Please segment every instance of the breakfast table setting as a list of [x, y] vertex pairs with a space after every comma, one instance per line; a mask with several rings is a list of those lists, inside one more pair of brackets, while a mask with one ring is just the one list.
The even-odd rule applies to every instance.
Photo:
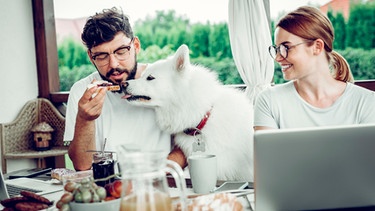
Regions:
[[[85, 171], [77, 171], [66, 169], [52, 169], [51, 173], [43, 177], [44, 183], [60, 187], [60, 191], [41, 195], [34, 193], [26, 193], [34, 197], [29, 201], [38, 208], [32, 210], [89, 211], [116, 210], [127, 211], [156, 211], [160, 210], [164, 211], [173, 210], [177, 211], [194, 210], [236, 211], [247, 210], [253, 210], [254, 204], [254, 196], [253, 183], [245, 181], [231, 181], [217, 180], [216, 173], [216, 160], [214, 155], [201, 155], [189, 158], [189, 167], [182, 170], [178, 164], [167, 159], [161, 151], [123, 153], [119, 152], [117, 156], [118, 160], [123, 161], [119, 163], [120, 168], [115, 172], [112, 156], [104, 156], [105, 152], [97, 152], [99, 158], [91, 170]], [[24, 196], [21, 192], [17, 199], [13, 198], [5, 199], [1, 203], [5, 209], [17, 207], [17, 200], [23, 201]], [[35, 202], [34, 198], [42, 199]], [[241, 186], [233, 187], [229, 184]], [[99, 175], [97, 169], [100, 169]]]

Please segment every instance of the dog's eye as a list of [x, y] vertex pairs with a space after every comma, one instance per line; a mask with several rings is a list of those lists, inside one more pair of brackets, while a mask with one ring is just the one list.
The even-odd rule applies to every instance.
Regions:
[[150, 74], [147, 78], [147, 80], [152, 81], [150, 80], [156, 79], [151, 75]]

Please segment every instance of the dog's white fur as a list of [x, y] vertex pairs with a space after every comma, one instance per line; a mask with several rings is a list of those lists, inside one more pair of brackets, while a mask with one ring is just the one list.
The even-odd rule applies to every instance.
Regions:
[[175, 135], [175, 142], [182, 150], [187, 157], [193, 153], [193, 149], [192, 145], [196, 137], [184, 134], [184, 130], [188, 128], [195, 128], [207, 112], [211, 109], [211, 114], [202, 130], [203, 137], [206, 147], [205, 153], [210, 154], [215, 154], [217, 157], [217, 174], [219, 180], [238, 180], [253, 181], [253, 107], [244, 93], [234, 88], [222, 85], [218, 80], [216, 74], [204, 67], [190, 64], [189, 51], [187, 45], [183, 45], [176, 51], [175, 55], [165, 60], [161, 60], [149, 65], [139, 79], [127, 81], [126, 97], [129, 103], [138, 106], [142, 106], [151, 107], [155, 109], [158, 124], [161, 129]]

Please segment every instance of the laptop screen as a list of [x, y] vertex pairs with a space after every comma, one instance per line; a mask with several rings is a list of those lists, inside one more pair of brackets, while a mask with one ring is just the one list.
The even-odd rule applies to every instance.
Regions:
[[308, 210], [370, 206], [375, 204], [375, 125], [351, 125], [349, 126], [339, 126], [292, 129], [257, 131], [254, 136], [255, 188], [255, 210]]

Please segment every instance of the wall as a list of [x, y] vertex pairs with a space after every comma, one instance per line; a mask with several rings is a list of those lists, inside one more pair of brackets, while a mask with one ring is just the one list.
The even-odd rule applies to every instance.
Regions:
[[[36, 63], [32, 10], [31, 0], [0, 0], [0, 44], [1, 48], [0, 53], [0, 72], [1, 76], [0, 83], [0, 123], [5, 123], [13, 121], [16, 117], [25, 103], [29, 100], [38, 97], [38, 91]], [[8, 171], [16, 170], [21, 168], [28, 167], [35, 164], [29, 160], [15, 160], [8, 162]]]

